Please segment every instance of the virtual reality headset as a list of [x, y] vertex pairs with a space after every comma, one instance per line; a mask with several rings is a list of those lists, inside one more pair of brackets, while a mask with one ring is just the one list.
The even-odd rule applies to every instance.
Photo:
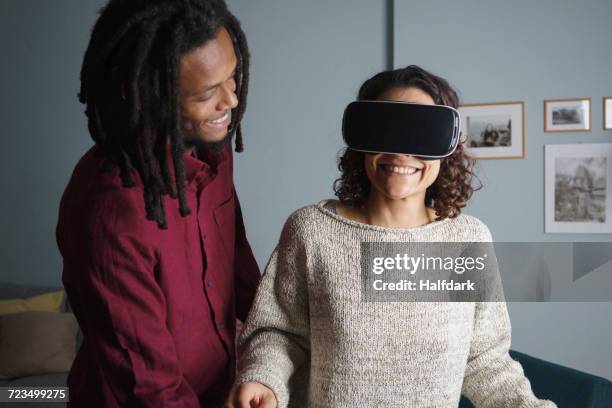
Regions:
[[433, 160], [447, 157], [454, 152], [459, 142], [461, 131], [461, 119], [457, 110], [447, 106], [388, 101], [356, 101], [349, 104], [344, 111], [342, 129], [343, 139], [349, 148], [359, 151], [373, 153], [410, 154], [424, 160]]

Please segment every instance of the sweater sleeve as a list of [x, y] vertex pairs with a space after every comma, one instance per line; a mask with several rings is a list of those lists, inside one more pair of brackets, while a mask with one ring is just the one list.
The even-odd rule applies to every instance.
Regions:
[[308, 361], [309, 351], [309, 324], [306, 255], [297, 225], [290, 217], [284, 228], [279, 242], [267, 264], [250, 313], [240, 338], [238, 348], [239, 360], [236, 384], [254, 381], [261, 383], [272, 389], [276, 396], [279, 408], [289, 405], [290, 382], [294, 374]]
[[[473, 404], [477, 408], [546, 408], [557, 407], [553, 402], [546, 400], [540, 400], [533, 394], [529, 380], [525, 376], [521, 365], [509, 355], [511, 340], [511, 325], [505, 301], [492, 301], [488, 302], [475, 302], [474, 324], [470, 349], [463, 383], [462, 392]], [[499, 281], [499, 273], [496, 260], [494, 271], [491, 275], [491, 284], [495, 291], [502, 290]], [[490, 231], [485, 225], [481, 224], [483, 242], [493, 243]], [[492, 299], [503, 300], [503, 294], [490, 294]]]
[[476, 408], [500, 408], [504, 407], [523, 408], [546, 408], [557, 407], [553, 402], [546, 400], [540, 400], [533, 394], [529, 380], [525, 377], [522, 366], [509, 355], [511, 326], [505, 302], [482, 302], [476, 303], [474, 328], [469, 356], [465, 373], [462, 393], [473, 403]]

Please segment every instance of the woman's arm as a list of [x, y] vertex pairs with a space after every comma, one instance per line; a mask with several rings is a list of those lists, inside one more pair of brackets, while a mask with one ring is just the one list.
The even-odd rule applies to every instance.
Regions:
[[533, 394], [529, 380], [525, 376], [521, 365], [510, 357], [509, 352], [511, 337], [511, 326], [505, 302], [476, 302], [474, 328], [469, 356], [465, 373], [462, 393], [478, 408], [499, 408], [503, 407], [524, 408], [546, 408], [557, 407], [553, 402], [546, 400], [540, 400]]
[[239, 368], [236, 385], [254, 381], [265, 385], [275, 393], [279, 408], [287, 406], [290, 392], [289, 383], [294, 373], [307, 362], [309, 353], [309, 323], [306, 251], [298, 223], [294, 222], [291, 216], [283, 229], [280, 240], [267, 264], [250, 313], [239, 341]]
[[509, 353], [511, 341], [511, 326], [503, 291], [497, 260], [494, 249], [492, 234], [486, 225], [480, 221], [479, 243], [471, 246], [470, 250], [490, 254], [488, 272], [480, 283], [485, 290], [475, 305], [474, 322], [470, 349], [464, 379], [462, 392], [473, 404], [477, 408], [500, 408], [504, 407], [521, 408], [546, 408], [557, 407], [553, 402], [539, 399], [534, 395], [529, 381], [525, 376], [521, 365], [512, 359]]

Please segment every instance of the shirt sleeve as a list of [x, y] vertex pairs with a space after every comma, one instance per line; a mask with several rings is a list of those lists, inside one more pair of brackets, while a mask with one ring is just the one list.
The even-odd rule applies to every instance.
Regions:
[[241, 209], [237, 194], [234, 187], [234, 193], [236, 205], [235, 226], [236, 235], [235, 236], [235, 276], [236, 310], [238, 319], [244, 322], [251, 307], [261, 276], [260, 271], [246, 236], [245, 228]]
[[275, 393], [279, 408], [287, 407], [289, 400], [290, 383], [298, 385], [292, 381], [292, 376], [307, 362], [310, 346], [309, 342], [308, 293], [306, 279], [306, 258], [295, 230], [288, 222], [283, 230], [280, 241], [271, 256], [266, 267], [250, 313], [239, 341], [238, 353], [240, 357], [236, 384], [252, 381], [257, 381], [269, 387]]
[[[166, 298], [155, 277], [156, 265], [156, 251], [146, 241], [146, 233], [133, 218], [124, 216], [126, 209], [110, 201], [105, 213], [92, 232], [90, 265], [83, 272], [79, 285], [87, 302], [86, 320], [84, 329], [88, 351], [95, 360], [99, 378], [110, 388], [116, 401], [105, 401], [107, 405], [124, 405], [150, 407], [199, 407], [198, 396], [183, 376], [179, 363], [173, 338], [166, 325]], [[129, 225], [130, 222], [136, 222], [136, 226]]]

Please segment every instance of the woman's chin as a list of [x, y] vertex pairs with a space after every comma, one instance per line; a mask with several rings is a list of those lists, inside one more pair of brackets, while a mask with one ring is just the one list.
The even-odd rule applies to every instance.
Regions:
[[418, 190], [399, 190], [401, 191], [393, 190], [388, 190], [383, 192], [383, 195], [388, 199], [396, 201], [400, 201], [412, 199], [420, 197], [424, 194], [424, 191]]

